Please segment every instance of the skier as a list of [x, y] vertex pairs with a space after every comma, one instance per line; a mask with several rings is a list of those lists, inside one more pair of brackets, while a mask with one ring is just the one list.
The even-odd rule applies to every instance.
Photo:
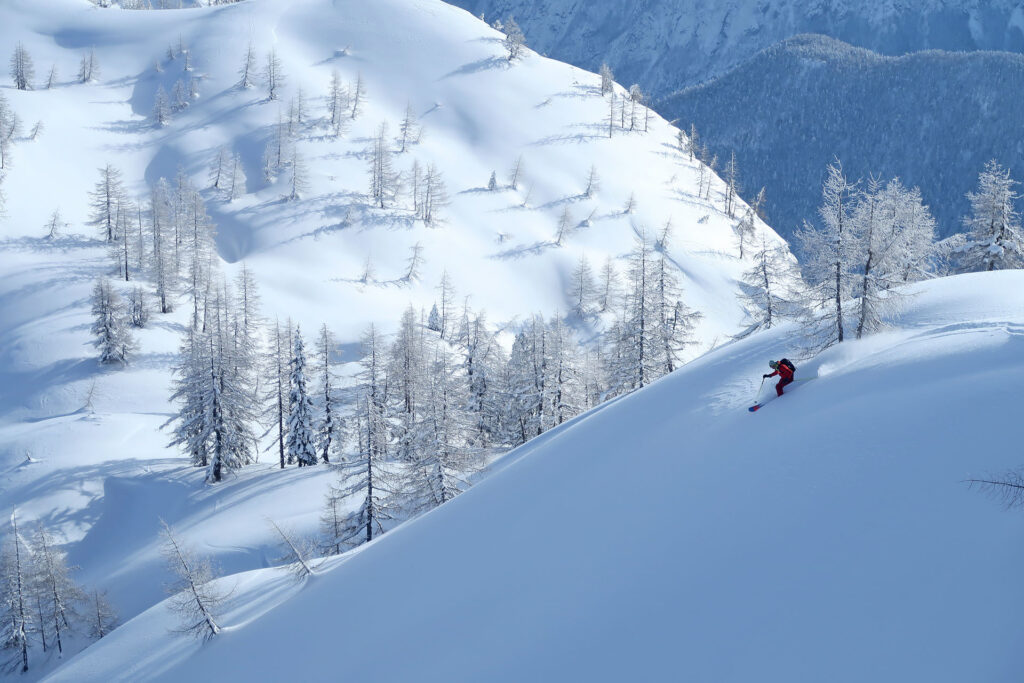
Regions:
[[769, 365], [774, 371], [770, 374], [762, 375], [765, 379], [773, 377], [777, 375], [781, 377], [776, 386], [777, 396], [782, 397], [784, 387], [794, 381], [795, 366], [787, 359], [784, 358], [780, 361], [770, 360]]

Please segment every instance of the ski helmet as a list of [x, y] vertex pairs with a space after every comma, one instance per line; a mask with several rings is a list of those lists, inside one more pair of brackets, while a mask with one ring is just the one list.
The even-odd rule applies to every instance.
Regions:
[[770, 360], [769, 363], [770, 368], [774, 370], [778, 368], [778, 362], [774, 360]]

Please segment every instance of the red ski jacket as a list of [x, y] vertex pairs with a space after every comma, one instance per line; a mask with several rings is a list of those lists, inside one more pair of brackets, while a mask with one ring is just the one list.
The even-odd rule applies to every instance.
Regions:
[[794, 378], [794, 374], [792, 370], [787, 366], [785, 364], [779, 363], [776, 370], [767, 377], [773, 377], [777, 375], [784, 379], [791, 380]]

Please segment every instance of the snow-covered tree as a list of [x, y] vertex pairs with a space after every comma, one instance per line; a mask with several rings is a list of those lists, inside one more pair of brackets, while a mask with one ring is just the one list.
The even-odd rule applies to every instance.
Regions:
[[523, 159], [522, 155], [519, 155], [509, 172], [509, 183], [512, 190], [517, 192], [518, 188], [518, 184], [523, 172]]
[[21, 90], [30, 90], [34, 88], [33, 83], [35, 76], [34, 68], [32, 59], [22, 43], [18, 42], [10, 61], [10, 73], [16, 89]]
[[229, 162], [230, 166], [228, 184], [228, 196], [229, 200], [233, 201], [245, 194], [247, 181], [241, 157], [237, 152], [231, 158]]
[[231, 155], [227, 147], [221, 146], [217, 151], [211, 164], [209, 176], [209, 180], [211, 187], [218, 190], [222, 190], [227, 186], [228, 180], [228, 167]]
[[589, 316], [594, 310], [594, 304], [597, 294], [597, 288], [595, 284], [591, 267], [585, 255], [581, 255], [576, 267], [573, 272], [571, 280], [571, 286], [569, 294], [573, 313], [581, 319]]
[[239, 88], [248, 89], [254, 87], [256, 76], [256, 51], [252, 40], [249, 40], [241, 68], [239, 70], [240, 79], [238, 85]]
[[423, 387], [426, 382], [423, 333], [411, 306], [403, 312], [397, 333], [388, 353], [388, 377], [392, 386], [391, 393], [393, 404], [389, 413], [393, 423], [394, 453], [398, 459], [409, 462], [414, 460], [418, 451], [417, 430], [420, 416]]
[[454, 293], [455, 295], [455, 289], [447, 270], [444, 270], [439, 284], [437, 289], [440, 294], [440, 325], [439, 330], [440, 336], [443, 340], [451, 327], [451, 321]]
[[432, 331], [441, 332], [442, 326], [441, 317], [436, 303], [434, 303], [428, 315], [427, 328]]
[[104, 240], [108, 242], [113, 242], [115, 238], [118, 207], [125, 199], [126, 195], [123, 184], [121, 172], [108, 163], [104, 168], [99, 169], [100, 178], [90, 195], [90, 224], [98, 228]]
[[140, 328], [146, 327], [150, 316], [150, 310], [145, 290], [141, 287], [137, 286], [130, 291], [128, 305], [128, 315], [130, 323], [133, 327]]
[[108, 280], [102, 278], [94, 285], [92, 300], [92, 312], [95, 318], [91, 330], [97, 338], [95, 343], [100, 351], [100, 363], [126, 365], [129, 354], [134, 348], [134, 342], [130, 333], [125, 324], [120, 298]]
[[277, 433], [272, 442], [278, 447], [280, 468], [284, 470], [286, 463], [285, 445], [290, 389], [290, 374], [288, 370], [289, 352], [291, 333], [290, 320], [284, 330], [279, 321], [275, 321], [267, 356], [265, 360], [266, 371], [268, 375], [266, 403], [267, 411], [263, 421], [272, 425], [268, 433], [276, 427]]
[[600, 187], [600, 179], [597, 172], [596, 166], [591, 165], [588, 175], [584, 192], [584, 196], [587, 198], [591, 198], [595, 192], [597, 192]]
[[726, 164], [724, 171], [723, 178], [726, 184], [724, 199], [724, 209], [726, 214], [730, 217], [734, 217], [734, 212], [736, 203], [740, 190], [738, 176], [738, 169], [734, 151], [731, 151], [729, 160]]
[[288, 198], [292, 200], [298, 200], [304, 193], [308, 192], [310, 186], [308, 166], [303, 155], [298, 150], [297, 145], [293, 145], [290, 167], [291, 179], [290, 186], [291, 190]]
[[379, 127], [369, 154], [370, 170], [370, 199], [382, 209], [386, 208], [388, 203], [394, 199], [397, 191], [397, 183], [398, 179], [392, 164], [392, 154], [389, 146], [387, 122], [383, 122]]
[[98, 59], [93, 48], [88, 53], [82, 57], [78, 75], [79, 81], [84, 84], [96, 80], [99, 76], [100, 71]]
[[57, 84], [58, 72], [56, 64], [52, 65], [47, 78], [45, 89], [50, 90]]
[[167, 125], [170, 121], [172, 109], [169, 99], [161, 84], [157, 89], [154, 99], [153, 112], [153, 119], [157, 126], [163, 127]]
[[795, 266], [790, 260], [785, 248], [779, 245], [770, 244], [763, 235], [757, 249], [752, 255], [753, 267], [744, 273], [742, 278], [743, 292], [741, 299], [745, 305], [750, 324], [740, 336], [746, 336], [755, 331], [762, 329], [769, 329], [791, 315], [795, 306], [790, 293], [790, 283], [796, 280]]
[[809, 288], [811, 322], [807, 327], [811, 347], [822, 348], [845, 340], [849, 321], [849, 311], [844, 311], [843, 305], [852, 292], [853, 278], [850, 272], [856, 251], [850, 216], [853, 187], [845, 177], [841, 165], [837, 161], [829, 165], [823, 189], [823, 203], [819, 210], [820, 223], [816, 226], [806, 222], [796, 236], [804, 256], [803, 267], [805, 279]]
[[337, 341], [325, 323], [321, 328], [317, 341], [316, 352], [319, 393], [318, 397], [319, 413], [316, 435], [317, 448], [322, 462], [329, 463], [333, 451], [340, 446], [343, 434], [343, 424], [340, 414], [340, 406], [335, 393], [335, 385], [333, 379], [333, 357], [337, 347]]
[[107, 599], [105, 592], [94, 590], [88, 601], [89, 603], [86, 609], [88, 615], [87, 619], [89, 626], [89, 636], [95, 639], [99, 639], [107, 635], [118, 625], [119, 621], [117, 614]]
[[607, 63], [602, 63], [599, 72], [601, 81], [600, 90], [602, 96], [613, 92], [614, 86], [614, 75]]
[[407, 145], [414, 144], [419, 140], [420, 131], [414, 111], [410, 101], [407, 106], [400, 128], [399, 142], [400, 146], [399, 152], [404, 153], [407, 149]]
[[341, 137], [347, 130], [348, 123], [351, 118], [349, 114], [350, 102], [350, 95], [348, 90], [343, 84], [339, 72], [335, 69], [332, 73], [328, 94], [328, 106], [330, 117], [329, 121], [334, 137]]
[[47, 623], [53, 628], [54, 638], [59, 654], [63, 653], [64, 643], [67, 633], [79, 619], [79, 606], [85, 602], [85, 595], [71, 578], [70, 573], [74, 568], [67, 565], [66, 554], [56, 546], [52, 537], [44, 526], [39, 525], [34, 536], [32, 563], [33, 569], [33, 590], [37, 593], [42, 609], [41, 618], [45, 617]]
[[488, 181], [487, 188], [490, 191], [496, 191], [498, 188], [496, 172], [492, 171]]
[[392, 518], [395, 505], [395, 491], [385, 466], [388, 450], [388, 427], [386, 413], [387, 397], [386, 366], [382, 343], [375, 328], [372, 324], [363, 337], [360, 379], [360, 395], [356, 411], [358, 453], [339, 468], [342, 479], [338, 494], [345, 497], [356, 495], [361, 499], [358, 508], [346, 517], [337, 543], [357, 545], [360, 537], [367, 542], [383, 532], [383, 523]]
[[281, 61], [276, 52], [276, 48], [272, 47], [267, 53], [263, 72], [264, 80], [268, 93], [268, 100], [276, 100], [280, 89], [284, 86], [285, 78]]
[[433, 164], [429, 164], [423, 180], [423, 187], [420, 208], [421, 217], [425, 224], [432, 225], [440, 220], [440, 209], [447, 205], [449, 200], [446, 187], [441, 174]]
[[356, 82], [352, 90], [351, 105], [351, 119], [354, 120], [360, 115], [363, 102], [366, 96], [366, 87], [361, 72], [358, 73]]
[[317, 464], [315, 416], [315, 412], [306, 382], [306, 367], [307, 363], [300, 329], [296, 328], [293, 337], [293, 352], [290, 361], [290, 383], [288, 429], [285, 446], [289, 461], [296, 461], [299, 467], [308, 466]]
[[16, 652], [10, 665], [15, 666], [15, 662], [20, 662], [21, 673], [27, 672], [29, 668], [29, 635], [36, 626], [36, 619], [31, 610], [31, 554], [19, 533], [16, 510], [10, 517], [11, 531], [6, 537], [0, 552], [0, 643], [4, 648]]
[[171, 98], [171, 110], [174, 112], [179, 112], [187, 108], [190, 104], [190, 97], [183, 81], [179, 78], [172, 87]]
[[504, 29], [506, 36], [503, 44], [508, 54], [507, 58], [510, 63], [521, 56], [522, 52], [526, 45], [526, 41], [525, 36], [514, 18], [510, 16], [505, 23]]
[[410, 249], [410, 255], [407, 261], [407, 269], [403, 279], [407, 282], [417, 281], [420, 276], [420, 271], [423, 261], [423, 248], [421, 243], [417, 241]]
[[977, 190], [967, 195], [972, 207], [972, 214], [963, 220], [968, 233], [968, 240], [962, 256], [962, 268], [966, 271], [988, 271], [1011, 268], [1020, 268], [1024, 263], [1024, 237], [1015, 203], [1019, 196], [1015, 189], [1017, 182], [1011, 178], [1009, 170], [1004, 168], [995, 160], [990, 160], [980, 175]]
[[615, 308], [620, 292], [620, 285], [619, 276], [612, 257], [608, 256], [601, 270], [601, 278], [599, 294], [598, 295], [600, 312], [604, 313]]
[[565, 205], [559, 219], [556, 231], [555, 244], [562, 247], [566, 238], [572, 233], [576, 226], [569, 207]]
[[215, 576], [212, 564], [208, 558], [200, 557], [180, 542], [167, 523], [161, 520], [164, 543], [162, 550], [167, 568], [177, 579], [167, 589], [171, 596], [170, 609], [179, 617], [180, 623], [179, 631], [207, 641], [222, 630], [217, 621], [226, 596], [214, 583]]

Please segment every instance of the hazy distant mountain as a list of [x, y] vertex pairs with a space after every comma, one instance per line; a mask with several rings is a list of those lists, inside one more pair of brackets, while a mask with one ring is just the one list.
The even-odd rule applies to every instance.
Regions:
[[927, 49], [966, 50], [1004, 50], [1024, 53], [1024, 4], [1019, 0], [879, 0], [875, 2], [850, 2], [846, 0], [448, 0], [490, 21], [514, 16], [523, 29], [531, 46], [556, 58], [595, 70], [603, 60], [613, 66], [621, 83], [638, 82], [657, 97], [705, 81], [778, 42], [802, 33], [824, 34], [883, 54], [896, 55]]
[[668, 97], [660, 107], [668, 116], [695, 122], [712, 150], [723, 159], [734, 149], [748, 193], [767, 186], [769, 220], [786, 235], [804, 218], [813, 217], [820, 198], [820, 183], [826, 164], [837, 155], [852, 178], [874, 173], [888, 177], [898, 175], [909, 185], [919, 185], [944, 234], [960, 229], [960, 218], [969, 208], [963, 194], [973, 188], [984, 162], [993, 157], [1011, 168], [1016, 178], [1024, 178], [1024, 121], [1019, 94], [1024, 90], [1024, 56], [1003, 52], [955, 53], [932, 51], [888, 58], [823, 36], [798, 36], [766, 50], [714, 81]]

